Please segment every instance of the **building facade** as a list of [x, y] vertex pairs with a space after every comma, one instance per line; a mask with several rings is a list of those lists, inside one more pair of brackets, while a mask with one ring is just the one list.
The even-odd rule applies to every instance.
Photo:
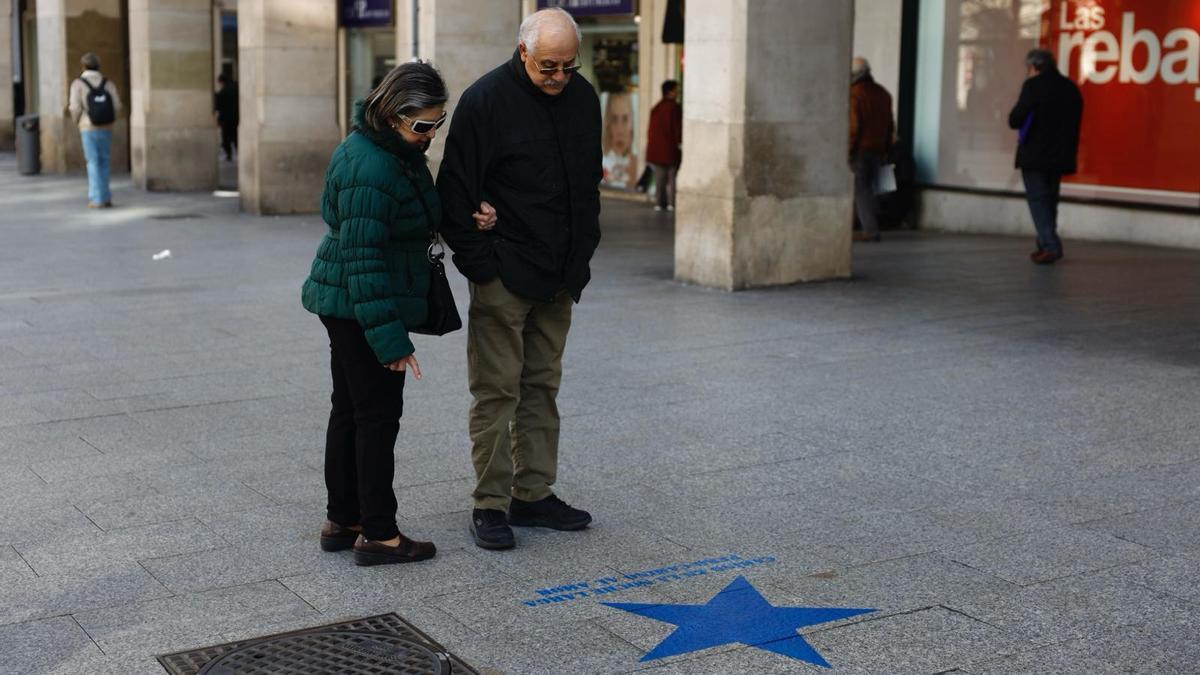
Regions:
[[[1200, 0], [924, 0], [908, 3], [915, 20], [906, 45], [890, 40], [885, 28], [856, 36], [859, 44], [893, 43], [887, 48], [913, 64], [912, 87], [899, 96], [912, 115], [912, 150], [921, 197], [917, 221], [922, 227], [973, 232], [1030, 233], [1019, 173], [1012, 166], [1018, 133], [1007, 127], [1007, 117], [1025, 78], [1023, 59], [1029, 49], [1046, 48], [1057, 56], [1059, 69], [1079, 85], [1085, 102], [1077, 174], [1066, 179], [1060, 220], [1064, 236], [1194, 248], [1200, 248], [1200, 51]], [[900, 5], [879, 0], [857, 0], [861, 11], [864, 5]]]
[[[681, 280], [732, 288], [849, 276], [850, 177], [845, 162], [848, 67], [853, 52], [869, 57], [878, 80], [895, 94], [900, 145], [914, 168], [916, 206], [906, 222], [935, 229], [1028, 234], [1031, 228], [1012, 159], [1017, 137], [1004, 122], [1024, 78], [1023, 54], [1034, 45], [1049, 48], [1084, 90], [1086, 115], [1079, 174], [1070, 180], [1061, 213], [1064, 235], [1200, 248], [1200, 47], [1200, 0], [792, 0], [787, 3], [715, 0], [181, 0], [1, 0], [0, 69], [13, 73], [13, 94], [0, 97], [0, 147], [10, 147], [15, 115], [38, 113], [43, 171], [78, 172], [83, 165], [78, 137], [66, 111], [66, 91], [84, 51], [97, 52], [129, 106], [115, 128], [113, 169], [131, 171], [135, 184], [149, 190], [207, 190], [217, 187], [220, 159], [211, 99], [221, 73], [238, 79], [240, 108], [236, 180], [244, 209], [258, 214], [315, 211], [328, 155], [348, 130], [350, 107], [396, 64], [417, 57], [439, 66], [453, 95], [512, 54], [521, 17], [541, 7], [560, 6], [576, 15], [583, 35], [579, 59], [603, 101], [606, 188], [629, 191], [641, 175], [649, 111], [667, 78], [682, 82], [686, 134], [676, 222], [676, 274]], [[442, 146], [436, 142], [429, 153], [436, 169]]]

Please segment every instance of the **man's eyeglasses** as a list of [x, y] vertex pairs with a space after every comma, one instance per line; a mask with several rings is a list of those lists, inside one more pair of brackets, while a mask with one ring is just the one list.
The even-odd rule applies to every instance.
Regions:
[[444, 111], [436, 121], [414, 119], [404, 115], [398, 116], [409, 125], [409, 130], [415, 134], [426, 134], [442, 127], [446, 121], [447, 115]]
[[538, 72], [543, 75], [551, 76], [560, 71], [569, 76], [577, 72], [582, 68], [582, 64], [577, 64], [573, 65], [565, 65], [553, 67], [538, 67]]

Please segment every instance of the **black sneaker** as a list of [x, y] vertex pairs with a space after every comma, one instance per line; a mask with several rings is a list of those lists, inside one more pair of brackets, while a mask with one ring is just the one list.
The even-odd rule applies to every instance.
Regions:
[[515, 543], [514, 536], [503, 511], [492, 509], [473, 509], [472, 513], [470, 529], [477, 545], [482, 548], [493, 550], [501, 550], [514, 548]]
[[588, 512], [572, 507], [553, 494], [541, 500], [530, 502], [512, 498], [509, 512], [509, 523], [514, 526], [529, 527], [543, 527], [558, 530], [568, 531], [582, 529], [588, 526], [593, 519]]

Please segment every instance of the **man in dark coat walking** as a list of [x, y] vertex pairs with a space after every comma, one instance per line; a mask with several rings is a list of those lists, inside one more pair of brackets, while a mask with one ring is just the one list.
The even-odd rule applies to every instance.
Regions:
[[1037, 250], [1030, 255], [1035, 264], [1052, 264], [1063, 257], [1063, 247], [1057, 233], [1057, 216], [1062, 176], [1075, 173], [1083, 104], [1081, 93], [1077, 85], [1058, 71], [1052, 54], [1044, 50], [1031, 50], [1026, 58], [1027, 78], [1022, 88], [1018, 101], [1009, 116], [1009, 126], [1019, 132], [1015, 166], [1021, 170], [1028, 203], [1037, 234]]
[[223, 73], [217, 77], [220, 87], [214, 96], [214, 114], [220, 128], [222, 148], [227, 162], [233, 160], [233, 151], [237, 146], [237, 129], [239, 121], [239, 99], [237, 83]]
[[[560, 9], [546, 9], [528, 16], [520, 27], [518, 47], [510, 60], [482, 77], [463, 93], [453, 116], [437, 181], [444, 212], [442, 234], [454, 252], [453, 262], [469, 281], [468, 376], [473, 399], [469, 419], [473, 462], [477, 478], [470, 529], [478, 546], [490, 549], [511, 548], [515, 542], [510, 525], [572, 530], [586, 528], [592, 516], [563, 502], [551, 490], [556, 478], [559, 423], [556, 401], [572, 308], [590, 278], [589, 262], [599, 242], [599, 183], [602, 177], [601, 118], [598, 98], [592, 86], [578, 74], [579, 29], [570, 15]], [[495, 222], [492, 226], [473, 216], [484, 201], [483, 214], [494, 208]]]

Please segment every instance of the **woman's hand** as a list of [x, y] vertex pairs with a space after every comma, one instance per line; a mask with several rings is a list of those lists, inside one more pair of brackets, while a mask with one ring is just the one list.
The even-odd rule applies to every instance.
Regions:
[[496, 209], [486, 201], [482, 201], [480, 205], [480, 210], [472, 215], [480, 231], [487, 231], [492, 229], [497, 221]]
[[422, 377], [420, 368], [414, 353], [407, 356], [385, 366], [387, 369], [398, 372], [405, 372], [406, 368], [410, 367], [415, 378], [419, 381]]

